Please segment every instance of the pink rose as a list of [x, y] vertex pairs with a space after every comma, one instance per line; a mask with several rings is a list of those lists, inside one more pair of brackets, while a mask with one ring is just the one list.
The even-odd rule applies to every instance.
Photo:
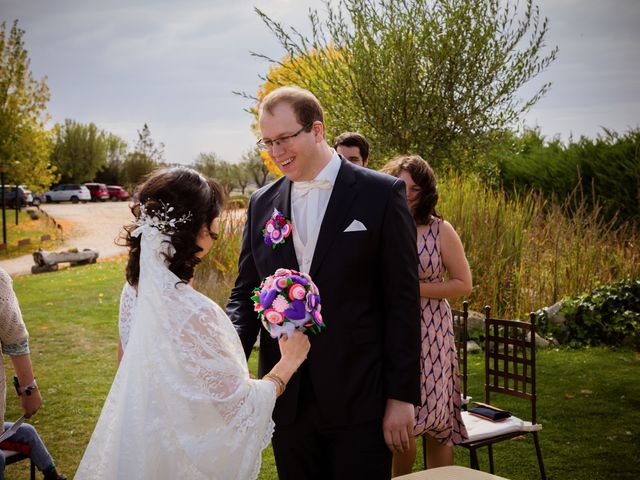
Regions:
[[269, 309], [264, 312], [264, 316], [267, 320], [269, 323], [276, 324], [280, 324], [284, 321], [284, 317], [282, 313], [279, 312], [272, 308], [270, 309]]
[[290, 299], [293, 300], [303, 300], [306, 294], [306, 289], [301, 285], [299, 284], [295, 284], [290, 287], [288, 294]]

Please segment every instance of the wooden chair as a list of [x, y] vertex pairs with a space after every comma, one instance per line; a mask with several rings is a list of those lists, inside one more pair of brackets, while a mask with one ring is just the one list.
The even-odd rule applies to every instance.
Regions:
[[530, 322], [495, 319], [490, 316], [490, 306], [485, 306], [485, 403], [491, 404], [491, 393], [497, 393], [521, 399], [530, 402], [530, 421], [526, 421], [514, 416], [499, 422], [490, 422], [463, 411], [463, 418], [469, 434], [469, 440], [459, 446], [469, 449], [471, 467], [479, 470], [477, 449], [487, 445], [488, 449], [490, 472], [494, 473], [493, 451], [492, 445], [530, 432], [533, 436], [541, 479], [546, 480], [546, 475], [537, 432], [543, 427], [537, 423], [536, 408], [535, 313], [530, 313]]
[[459, 367], [462, 402], [462, 407], [465, 411], [471, 397], [468, 397], [467, 392], [468, 377], [467, 374], [467, 357], [468, 353], [467, 349], [468, 335], [468, 301], [463, 301], [463, 311], [452, 309], [453, 323], [455, 342]]
[[[467, 372], [467, 353], [468, 301], [463, 301], [463, 310], [459, 310], [451, 309], [454, 334], [454, 339], [458, 361], [461, 387], [462, 410], [466, 410], [467, 406], [471, 397], [467, 397], [467, 385], [468, 381]], [[425, 470], [427, 465], [427, 454], [426, 437], [427, 433], [422, 434], [422, 450]]]
[[[3, 450], [5, 457], [5, 466], [7, 466], [19, 462], [23, 460], [30, 460], [30, 480], [36, 480], [36, 467], [35, 465], [29, 456], [19, 452], [8, 450]], [[6, 473], [4, 478], [7, 478]]]

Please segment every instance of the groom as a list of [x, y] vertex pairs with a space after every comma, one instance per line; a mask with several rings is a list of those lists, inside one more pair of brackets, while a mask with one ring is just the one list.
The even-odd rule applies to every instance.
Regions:
[[[296, 87], [282, 87], [266, 95], [259, 108], [259, 125], [263, 137], [261, 142], [285, 177], [255, 192], [249, 204], [240, 255], [238, 277], [226, 308], [241, 338], [247, 357], [260, 330], [259, 376], [268, 372], [280, 358], [278, 343], [261, 329], [250, 296], [262, 279], [281, 267], [308, 272], [319, 288], [325, 328], [319, 335], [311, 335], [311, 350], [305, 362], [276, 403], [274, 415], [276, 426], [272, 441], [279, 479], [388, 479], [391, 474], [391, 451], [405, 451], [414, 425], [414, 406], [420, 401], [419, 384], [420, 319], [416, 243], [416, 229], [405, 200], [405, 186], [401, 180], [352, 165], [330, 148], [326, 141], [322, 108], [313, 93]], [[263, 231], [275, 208], [293, 223], [293, 233], [274, 249], [264, 243]]]

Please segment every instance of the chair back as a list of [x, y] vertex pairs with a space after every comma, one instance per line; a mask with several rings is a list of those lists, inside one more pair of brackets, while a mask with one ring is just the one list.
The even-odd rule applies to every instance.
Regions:
[[536, 425], [536, 369], [535, 346], [535, 314], [530, 312], [530, 322], [526, 322], [491, 318], [490, 306], [485, 306], [485, 400], [487, 404], [491, 402], [490, 396], [491, 392], [503, 394], [525, 399], [531, 401], [531, 422]]
[[463, 311], [453, 309], [451, 310], [453, 323], [455, 347], [456, 347], [463, 398], [467, 398], [467, 384], [468, 380], [467, 373], [467, 348], [468, 316], [468, 301], [463, 301]]

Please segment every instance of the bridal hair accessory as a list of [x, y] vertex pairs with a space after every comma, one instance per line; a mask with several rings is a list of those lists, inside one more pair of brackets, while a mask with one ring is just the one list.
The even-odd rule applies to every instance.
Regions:
[[320, 297], [318, 289], [308, 274], [292, 270], [280, 268], [273, 275], [266, 277], [258, 288], [254, 289], [252, 299], [254, 303], [254, 308], [265, 329], [269, 332], [272, 338], [278, 338], [284, 334], [291, 335], [296, 328], [302, 331], [309, 330], [314, 333], [319, 333], [321, 329], [325, 327], [321, 313]]
[[291, 234], [293, 228], [291, 223], [281, 212], [274, 208], [273, 213], [265, 225], [265, 227], [262, 231], [264, 238], [264, 242], [267, 246], [271, 246], [274, 250], [278, 246], [284, 244], [285, 239]]
[[178, 229], [177, 225], [181, 223], [187, 223], [192, 218], [192, 214], [190, 211], [178, 218], [173, 217], [169, 214], [175, 210], [169, 203], [165, 203], [159, 200], [159, 202], [163, 209], [149, 212], [144, 204], [140, 204], [140, 214], [135, 223], [136, 227], [148, 226], [156, 228], [162, 233], [169, 235], [175, 233]]

